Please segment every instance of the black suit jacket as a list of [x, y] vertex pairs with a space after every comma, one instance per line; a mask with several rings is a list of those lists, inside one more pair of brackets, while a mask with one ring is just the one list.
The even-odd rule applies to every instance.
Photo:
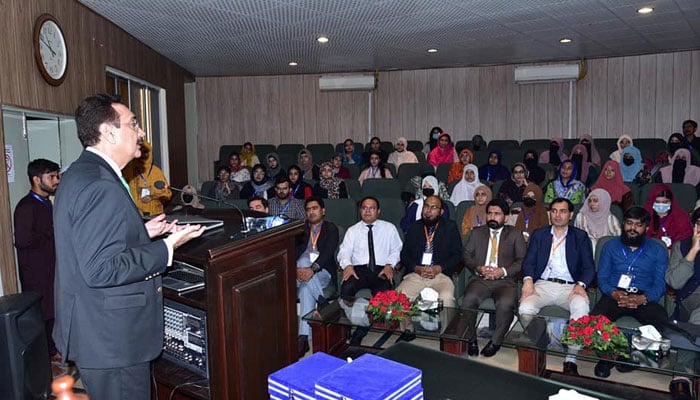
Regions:
[[[339, 233], [336, 225], [331, 222], [323, 220], [321, 230], [317, 243], [317, 249], [320, 257], [314, 262], [331, 274], [331, 284], [336, 285], [336, 278], [338, 266], [335, 257], [335, 251], [337, 250], [339, 241]], [[310, 228], [308, 222], [305, 227], [304, 233], [297, 249], [297, 257], [305, 251], [310, 239]]]
[[[435, 231], [433, 242], [433, 265], [441, 265], [443, 274], [450, 276], [461, 260], [461, 237], [458, 228], [454, 221], [441, 217], [439, 224]], [[414, 272], [416, 266], [420, 264], [425, 248], [426, 242], [423, 219], [421, 219], [411, 224], [406, 235], [400, 255], [405, 274]]]
[[161, 291], [161, 278], [156, 276], [165, 270], [168, 259], [167, 247], [163, 240], [151, 241], [141, 217], [130, 195], [114, 171], [104, 159], [90, 151], [84, 151], [63, 176], [57, 192], [54, 210], [54, 224], [57, 260], [55, 286], [56, 321], [53, 336], [59, 350], [65, 359], [72, 360], [81, 368], [117, 368], [150, 361], [160, 355], [163, 339], [163, 305]]

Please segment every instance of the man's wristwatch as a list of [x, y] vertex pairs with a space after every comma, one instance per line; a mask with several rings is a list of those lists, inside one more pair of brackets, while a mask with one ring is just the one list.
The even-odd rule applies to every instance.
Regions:
[[584, 290], [587, 288], [585, 283], [581, 281], [577, 281], [576, 284], [577, 285], [581, 286]]
[[312, 264], [311, 269], [314, 273], [314, 274], [320, 271], [321, 269], [321, 268], [317, 263], [313, 263], [315, 264]]

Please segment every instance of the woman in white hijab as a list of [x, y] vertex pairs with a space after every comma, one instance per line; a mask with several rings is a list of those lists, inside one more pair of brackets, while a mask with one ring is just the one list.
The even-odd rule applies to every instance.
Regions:
[[617, 141], [617, 150], [610, 154], [609, 158], [619, 163], [623, 161], [621, 159], [622, 157], [622, 152], [624, 148], [633, 145], [633, 140], [631, 136], [627, 134], [622, 134]]
[[401, 164], [406, 163], [418, 163], [417, 157], [412, 151], [408, 150], [408, 145], [406, 137], [400, 137], [397, 141], [395, 147], [395, 151], [390, 154], [388, 158], [388, 163], [394, 164], [397, 170]]
[[454, 186], [450, 199], [450, 200], [456, 207], [461, 201], [474, 200], [474, 192], [477, 187], [481, 185], [479, 178], [478, 167], [473, 164], [468, 164], [464, 166], [462, 179]]
[[597, 242], [602, 236], [619, 236], [621, 233], [621, 226], [619, 220], [610, 212], [611, 200], [611, 196], [605, 189], [600, 188], [592, 190], [576, 216], [574, 226], [587, 232], [592, 245], [594, 253]]

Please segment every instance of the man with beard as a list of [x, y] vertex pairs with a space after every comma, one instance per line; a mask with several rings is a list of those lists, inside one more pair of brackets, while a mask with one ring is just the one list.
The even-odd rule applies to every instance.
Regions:
[[424, 288], [428, 287], [437, 291], [445, 307], [454, 307], [454, 285], [450, 277], [455, 267], [459, 264], [461, 255], [461, 238], [456, 223], [441, 216], [443, 211], [443, 202], [438, 196], [432, 195], [424, 200], [422, 208], [422, 219], [414, 222], [408, 229], [401, 252], [401, 261], [406, 274], [398, 288], [410, 298], [415, 299]]
[[19, 267], [20, 281], [24, 292], [34, 291], [41, 294], [41, 305], [42, 317], [44, 321], [49, 345], [49, 355], [53, 361], [60, 361], [60, 356], [51, 337], [54, 321], [54, 301], [53, 290], [55, 270], [55, 255], [52, 211], [53, 207], [49, 196], [55, 193], [60, 180], [58, 163], [44, 159], [35, 159], [28, 164], [27, 170], [31, 188], [29, 193], [18, 202], [14, 212], [15, 242]]
[[[624, 214], [623, 232], [620, 237], [608, 241], [603, 247], [600, 255], [598, 269], [598, 286], [603, 295], [590, 313], [592, 315], [604, 315], [612, 321], [624, 316], [632, 316], [644, 325], [650, 324], [660, 331], [668, 324], [668, 316], [665, 310], [658, 302], [665, 295], [665, 274], [668, 264], [668, 254], [666, 248], [657, 241], [645, 238], [650, 219], [649, 213], [642, 207], [632, 206]], [[609, 377], [613, 363], [602, 359], [595, 367], [595, 375], [601, 377]], [[621, 372], [628, 372], [630, 367], [617, 363], [616, 368]]]
[[281, 215], [288, 218], [301, 219], [305, 219], [306, 216], [304, 208], [304, 201], [289, 196], [290, 192], [291, 183], [289, 179], [286, 175], [281, 175], [276, 179], [274, 188], [276, 196], [268, 201], [269, 210], [269, 214], [274, 216]]
[[[504, 226], [506, 216], [509, 212], [509, 207], [503, 199], [493, 199], [487, 205], [486, 216], [487, 226], [481, 226], [471, 230], [465, 241], [464, 252], [464, 265], [476, 275], [467, 284], [461, 306], [468, 309], [476, 309], [486, 298], [493, 298], [496, 307], [494, 333], [491, 339], [481, 352], [483, 356], [490, 357], [496, 354], [500, 348], [504, 337], [513, 319], [517, 293], [516, 279], [521, 268], [521, 264], [526, 252], [526, 245], [521, 231], [511, 226]], [[476, 340], [476, 327], [469, 331], [474, 334], [469, 338], [468, 351], [469, 356], [475, 356], [480, 352]]]

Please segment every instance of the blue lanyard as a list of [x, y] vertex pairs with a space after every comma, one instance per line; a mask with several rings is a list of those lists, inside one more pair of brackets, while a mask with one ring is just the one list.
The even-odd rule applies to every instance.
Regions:
[[477, 226], [481, 226], [482, 222], [479, 216], [478, 215], [476, 216], [477, 222]]
[[50, 201], [48, 199], [44, 198], [36, 193], [32, 191], [30, 191], [30, 195], [31, 195], [40, 202], [51, 211], [52, 211], [52, 205]]
[[[644, 244], [639, 250], [639, 251], [628, 265], [627, 269], [627, 273], [629, 273], [633, 271], [633, 266], [634, 264], [643, 252], [645, 248], [646, 243], [644, 243]], [[621, 248], [622, 253], [625, 258], [625, 262], [626, 261], [628, 260], [628, 256], [624, 246], [624, 244]]]
[[279, 215], [281, 215], [285, 213], [289, 207], [291, 203], [291, 199], [288, 199], [287, 203], [285, 205], [280, 212]]
[[298, 182], [293, 191], [292, 197], [296, 197], [295, 196], [301, 184], [301, 182]]

